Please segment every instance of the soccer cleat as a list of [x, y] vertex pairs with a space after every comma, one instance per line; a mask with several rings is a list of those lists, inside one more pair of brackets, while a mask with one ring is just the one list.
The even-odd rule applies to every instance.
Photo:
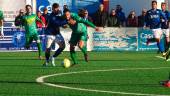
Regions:
[[44, 61], [46, 62], [42, 65], [45, 67], [47, 67], [49, 63], [49, 61]]
[[52, 66], [56, 66], [55, 63], [55, 59], [52, 55], [50, 58]]
[[168, 53], [164, 52], [162, 54], [163, 57], [166, 57], [166, 54]]
[[170, 50], [169, 49], [166, 53], [166, 57], [165, 55], [166, 58], [166, 62], [169, 58], [170, 54]]
[[88, 61], [88, 55], [86, 54], [84, 54], [84, 58], [87, 63]]
[[43, 57], [41, 56], [37, 57], [40, 59], [38, 60], [43, 60]]

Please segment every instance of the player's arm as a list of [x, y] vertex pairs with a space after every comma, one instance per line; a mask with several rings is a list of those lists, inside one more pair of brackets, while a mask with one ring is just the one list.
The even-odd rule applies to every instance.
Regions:
[[77, 23], [83, 23], [93, 28], [96, 28], [96, 26], [91, 22], [87, 20], [83, 19], [76, 14], [72, 13], [71, 16], [75, 19]]
[[55, 18], [57, 19], [53, 20], [53, 23], [58, 26], [63, 26], [69, 23], [68, 22], [67, 20], [62, 18], [58, 16], [58, 17]]

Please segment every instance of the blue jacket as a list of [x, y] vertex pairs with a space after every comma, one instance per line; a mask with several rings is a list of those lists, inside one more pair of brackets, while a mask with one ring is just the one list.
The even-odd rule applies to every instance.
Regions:
[[156, 10], [150, 9], [152, 10], [147, 11], [145, 25], [150, 27], [150, 29], [156, 29], [161, 28], [161, 19], [165, 19], [163, 20], [167, 21], [167, 18], [166, 17], [161, 10], [157, 9]]
[[68, 23], [66, 19], [61, 18], [61, 16], [57, 16], [57, 14], [53, 13], [51, 13], [48, 19], [49, 19], [48, 22], [47, 27], [45, 33], [47, 35], [55, 35], [60, 34], [60, 28], [59, 27], [64, 25]]

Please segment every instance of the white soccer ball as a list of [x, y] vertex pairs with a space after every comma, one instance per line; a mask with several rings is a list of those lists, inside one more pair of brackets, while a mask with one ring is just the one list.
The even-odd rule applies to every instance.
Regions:
[[62, 63], [62, 66], [65, 68], [69, 68], [71, 65], [71, 63], [69, 59], [65, 58]]

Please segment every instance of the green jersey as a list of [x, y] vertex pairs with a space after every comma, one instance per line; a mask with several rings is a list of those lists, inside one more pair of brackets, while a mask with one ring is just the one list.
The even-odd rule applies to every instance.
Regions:
[[[80, 17], [76, 14], [75, 13], [71, 13], [71, 18], [77, 22], [76, 25], [70, 25], [71, 30], [72, 28], [73, 33], [87, 33], [87, 27], [85, 26], [88, 25], [94, 28], [96, 27], [93, 23], [87, 20], [85, 20]], [[86, 24], [86, 25], [85, 25], [85, 24]]]
[[0, 20], [3, 20], [4, 18], [3, 12], [0, 10]]
[[22, 21], [26, 31], [26, 35], [30, 35], [37, 34], [37, 30], [36, 21], [38, 21], [43, 22], [34, 14], [30, 15], [26, 15], [22, 17]]

